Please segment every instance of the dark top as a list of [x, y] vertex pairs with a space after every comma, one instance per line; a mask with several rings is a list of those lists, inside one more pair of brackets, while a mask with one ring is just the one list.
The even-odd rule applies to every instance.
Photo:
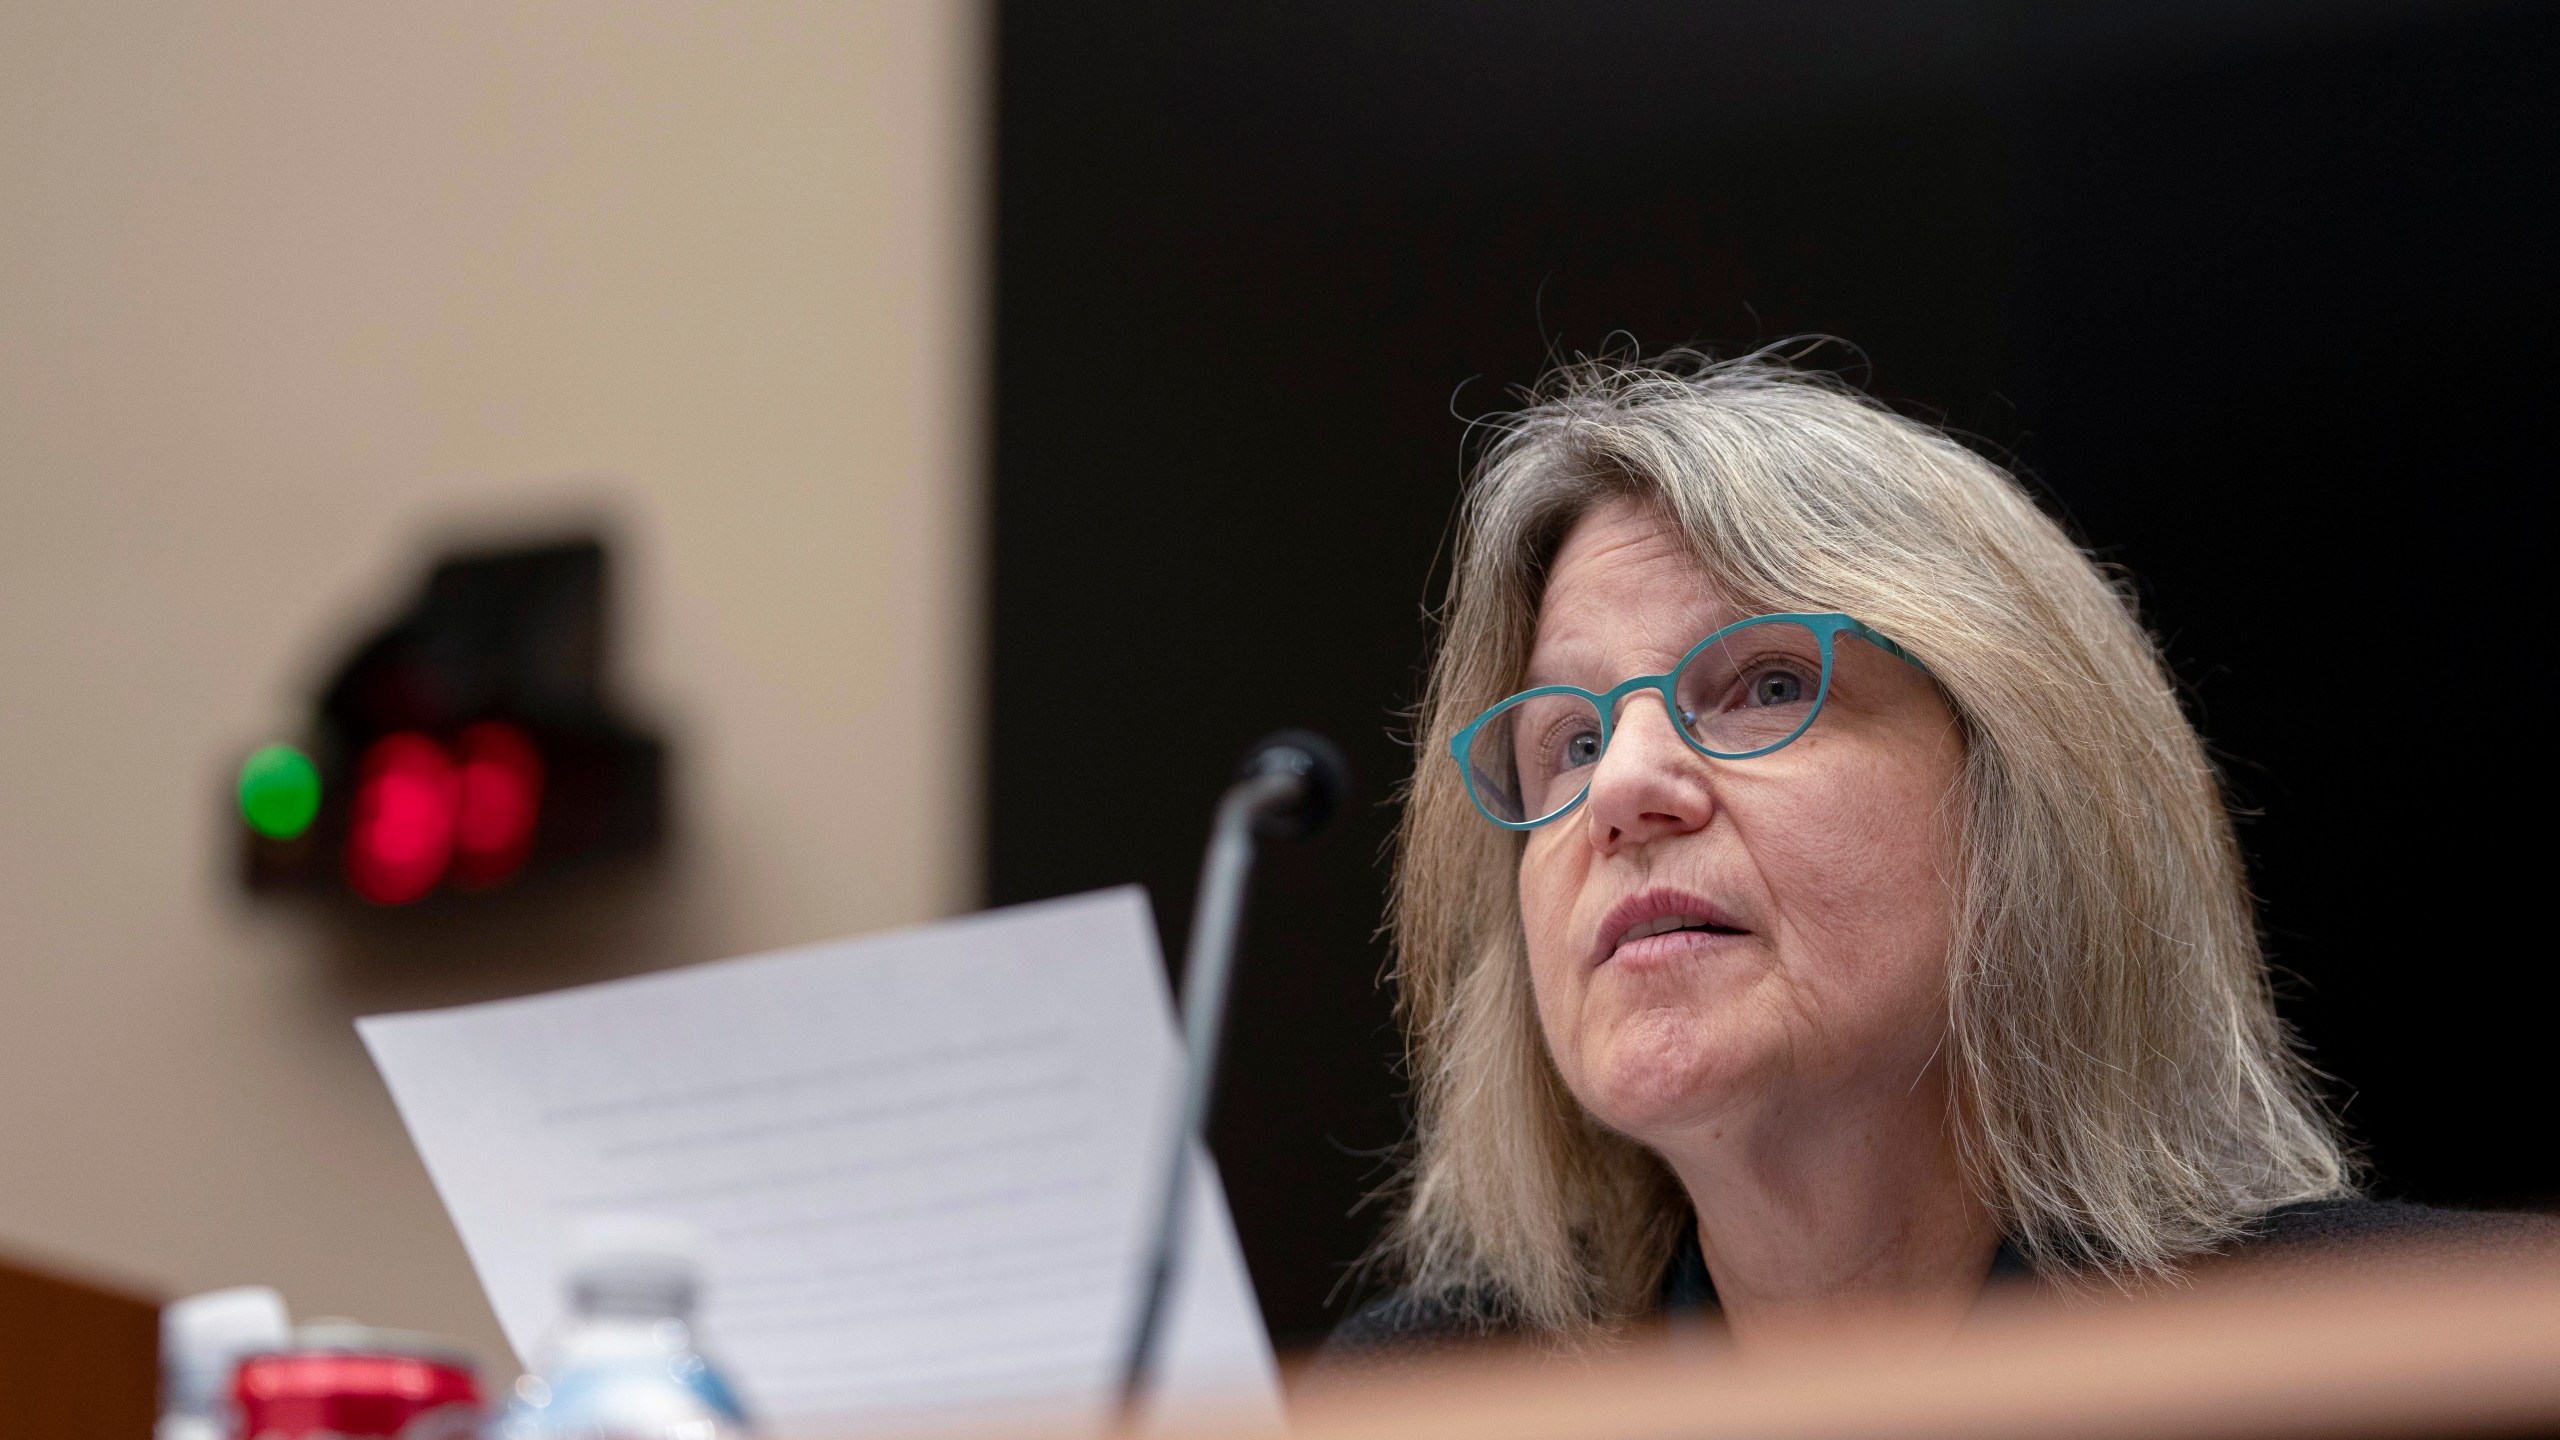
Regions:
[[[2261, 1217], [2254, 1232], [2228, 1246], [2214, 1260], [2326, 1256], [2325, 1252], [2371, 1250], [2402, 1243], [2462, 1247], [2531, 1244], [2560, 1245], [2560, 1219], [2536, 1214], [2450, 1210], [2402, 1202], [2344, 1198], [2286, 1205]], [[1368, 1362], [1408, 1351], [1501, 1334], [1507, 1327], [1476, 1322], [1443, 1297], [1400, 1290], [1362, 1307], [1340, 1324], [1323, 1348], [1326, 1361]], [[1717, 1302], [1694, 1227], [1688, 1228], [1664, 1275], [1656, 1313], [1668, 1316], [1712, 1314]], [[2030, 1273], [2022, 1254], [2004, 1238], [1985, 1283]]]

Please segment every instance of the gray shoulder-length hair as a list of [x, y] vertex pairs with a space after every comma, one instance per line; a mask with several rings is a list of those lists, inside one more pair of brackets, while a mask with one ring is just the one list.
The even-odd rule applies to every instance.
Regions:
[[1572, 523], [1599, 504], [1628, 497], [1657, 508], [1683, 535], [1721, 597], [1743, 612], [1847, 611], [1901, 641], [1925, 662], [1960, 721], [1964, 740], [1961, 873], [1948, 996], [1949, 1123], [1976, 1191], [2040, 1271], [2087, 1275], [2159, 1273], [2230, 1238], [2268, 1208], [2350, 1190], [2350, 1165], [2274, 1010], [2238, 851], [2215, 774], [2131, 602], [2006, 473], [1945, 435], [1763, 353], [1725, 362], [1681, 351], [1654, 361], [1587, 360], [1555, 370], [1494, 433], [1463, 504], [1452, 581], [1420, 716], [1418, 763], [1398, 835], [1390, 927], [1418, 1121], [1396, 1220], [1381, 1248], [1409, 1284], [1485, 1314], [1555, 1334], [1591, 1333], [1645, 1309], [1692, 1209], [1659, 1160], [1583, 1112], [1549, 1060], [1531, 995], [1516, 882], [1521, 840], [1475, 814], [1447, 748], [1453, 732], [1521, 684], [1548, 565]]

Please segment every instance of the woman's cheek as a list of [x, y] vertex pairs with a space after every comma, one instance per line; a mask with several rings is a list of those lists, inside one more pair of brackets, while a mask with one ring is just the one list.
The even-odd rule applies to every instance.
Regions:
[[1569, 854], [1556, 853], [1557, 847], [1537, 843], [1548, 837], [1541, 833], [1524, 852], [1518, 888], [1533, 994], [1552, 1057], [1566, 1075], [1573, 1074], [1584, 968], [1575, 962], [1572, 938], [1573, 903], [1579, 888]]

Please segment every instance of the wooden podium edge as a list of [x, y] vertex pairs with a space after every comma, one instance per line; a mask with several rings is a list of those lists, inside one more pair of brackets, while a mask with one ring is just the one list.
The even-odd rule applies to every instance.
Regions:
[[2127, 1300], [2058, 1296], [1995, 1299], [1954, 1339], [1932, 1345], [1867, 1334], [1782, 1359], [1752, 1359], [1705, 1341], [1658, 1333], [1598, 1357], [1570, 1358], [1519, 1347], [1442, 1359], [1396, 1377], [1306, 1386], [1291, 1407], [1291, 1435], [1306, 1440], [1667, 1440], [1677, 1437], [1751, 1436], [1758, 1440], [1919, 1440], [1923, 1437], [2220, 1440], [2560, 1434], [2560, 1262], [2539, 1258], [2427, 1278], [2404, 1269], [2375, 1278], [2313, 1272], [2215, 1279]]

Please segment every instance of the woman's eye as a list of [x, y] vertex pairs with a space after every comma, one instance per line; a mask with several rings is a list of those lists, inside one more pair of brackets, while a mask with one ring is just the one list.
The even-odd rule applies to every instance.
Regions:
[[1600, 757], [1601, 741], [1597, 732], [1587, 730], [1575, 733], [1567, 737], [1562, 747], [1563, 767], [1568, 769], [1595, 764]]
[[1748, 687], [1748, 704], [1760, 707], [1777, 707], [1801, 704], [1806, 700], [1809, 688], [1803, 676], [1787, 669], [1769, 669], [1752, 678]]

